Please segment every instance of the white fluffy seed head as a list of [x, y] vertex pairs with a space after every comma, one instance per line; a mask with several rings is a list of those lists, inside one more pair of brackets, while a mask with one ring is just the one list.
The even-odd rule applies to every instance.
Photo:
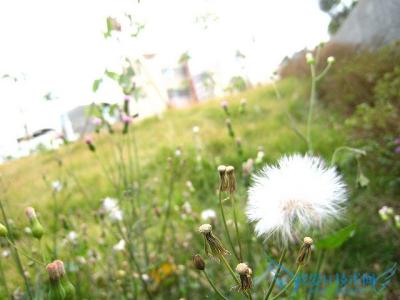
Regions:
[[285, 243], [296, 240], [302, 235], [303, 231], [311, 227], [321, 227], [328, 221], [341, 216], [343, 209], [343, 204], [346, 200], [346, 189], [341, 177], [333, 167], [327, 167], [321, 158], [305, 155], [296, 154], [291, 156], [284, 156], [274, 165], [264, 167], [258, 175], [253, 176], [253, 182], [248, 192], [247, 216], [250, 222], [255, 222], [255, 231], [258, 236], [264, 236], [268, 238], [275, 233]]
[[236, 268], [236, 272], [241, 275], [245, 275], [249, 273], [249, 269], [250, 269], [247, 264], [243, 263], [239, 263]]
[[200, 226], [199, 229], [198, 229], [200, 233], [205, 234], [210, 233], [212, 230], [212, 226], [209, 224], [204, 224]]

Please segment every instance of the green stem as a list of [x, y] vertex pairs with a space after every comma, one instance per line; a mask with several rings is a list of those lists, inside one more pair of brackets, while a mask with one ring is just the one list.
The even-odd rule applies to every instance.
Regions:
[[289, 289], [294, 282], [301, 269], [302, 265], [299, 265], [296, 271], [296, 272], [292, 278], [284, 288], [276, 295], [271, 299], [273, 300], [278, 299], [280, 297]]
[[3, 268], [2, 260], [0, 258], [0, 273], [3, 283], [4, 288], [6, 295], [7, 299], [11, 299], [10, 297], [10, 293], [8, 287], [7, 282]]
[[283, 260], [287, 252], [287, 248], [285, 247], [282, 252], [280, 259], [279, 258], [278, 268], [274, 275], [273, 281], [272, 282], [268, 289], [268, 290], [264, 298], [264, 300], [268, 300], [269, 297], [272, 292], [278, 277], [282, 267]]
[[346, 146], [343, 146], [336, 148], [332, 156], [330, 165], [332, 166], [334, 165], [336, 161], [336, 157], [339, 152], [345, 150], [358, 154], [363, 155], [365, 155], [365, 151], [359, 149]]
[[308, 151], [311, 155], [313, 153], [313, 149], [311, 133], [313, 110], [316, 100], [316, 82], [315, 67], [312, 63], [310, 66], [311, 72], [311, 92], [309, 102], [309, 108], [307, 122], [307, 139]]
[[203, 272], [206, 278], [212, 287], [215, 292], [221, 299], [228, 300], [225, 296], [223, 296], [221, 292], [218, 290], [209, 277], [205, 270]]
[[[28, 298], [28, 299], [33, 300], [33, 296], [32, 293], [27, 276], [25, 274], [20, 257], [18, 251], [18, 249], [14, 248], [14, 258], [19, 272], [24, 281], [25, 286]], [[8, 219], [6, 215], [2, 201], [0, 201], [0, 209], [2, 213], [3, 219], [9, 233], [11, 233], [11, 228], [9, 224]], [[7, 240], [9, 240], [8, 237]]]
[[220, 189], [219, 192], [219, 199], [220, 209], [223, 221], [224, 226], [228, 239], [228, 241], [232, 249], [233, 253], [237, 259], [239, 262], [240, 260], [240, 259], [236, 252], [230, 235], [226, 221], [225, 215], [223, 207], [222, 198], [222, 193]]
[[18, 248], [7, 236], [7, 241], [10, 245], [11, 246], [17, 251], [19, 251], [22, 255], [31, 260], [45, 267], [47, 267], [45, 266], [47, 265], [42, 262], [30, 256], [18, 249]]
[[233, 209], [234, 222], [235, 226], [236, 235], [239, 247], [239, 254], [240, 262], [243, 262], [242, 248], [240, 235], [238, 227], [237, 215], [236, 210], [236, 202], [234, 198], [234, 194], [231, 194], [230, 196]]
[[[322, 249], [321, 250], [319, 253], [317, 261], [317, 265], [316, 269], [314, 273], [314, 275], [315, 273], [318, 277], [325, 257], [325, 251], [326, 250]], [[313, 300], [315, 293], [315, 289], [311, 289], [311, 291], [309, 295], [309, 300]]]
[[[241, 283], [237, 276], [236, 277], [235, 273], [229, 264], [226, 259], [223, 255], [220, 255], [219, 257], [225, 266], [228, 270], [232, 277], [235, 281], [238, 287], [242, 286], [241, 285]], [[247, 291], [243, 291], [243, 292], [247, 297], [247, 298], [251, 300], [252, 298], [251, 293]]]

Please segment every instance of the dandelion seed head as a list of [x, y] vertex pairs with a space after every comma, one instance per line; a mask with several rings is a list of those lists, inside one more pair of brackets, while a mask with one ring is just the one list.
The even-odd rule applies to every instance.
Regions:
[[200, 233], [205, 234], [210, 233], [212, 230], [212, 226], [209, 224], [204, 224], [200, 226], [199, 229], [198, 229]]
[[345, 186], [340, 175], [336, 172], [335, 168], [325, 166], [324, 161], [317, 157], [297, 154], [283, 157], [275, 165], [265, 166], [258, 174], [253, 176], [253, 182], [248, 192], [247, 216], [250, 222], [255, 222], [255, 231], [258, 236], [263, 236], [267, 238], [276, 233], [283, 243], [296, 240], [304, 230], [313, 227], [321, 228], [325, 223], [342, 215], [343, 205], [347, 198]]

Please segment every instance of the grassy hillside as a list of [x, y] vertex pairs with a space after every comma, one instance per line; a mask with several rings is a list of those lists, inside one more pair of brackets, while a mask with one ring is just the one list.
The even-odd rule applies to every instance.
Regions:
[[[94, 283], [81, 281], [78, 272], [73, 273], [72, 281], [79, 286], [81, 299], [90, 299], [94, 295], [100, 299], [111, 297], [102, 278], [98, 273], [106, 266], [111, 247], [119, 241], [111, 234], [103, 237], [104, 225], [98, 217], [102, 199], [108, 196], [123, 199], [131, 197], [142, 199], [137, 205], [144, 216], [144, 229], [148, 240], [151, 266], [146, 269], [154, 282], [154, 294], [162, 298], [165, 292], [189, 299], [202, 299], [202, 292], [211, 293], [190, 267], [190, 255], [202, 251], [202, 241], [194, 234], [200, 221], [200, 211], [210, 208], [217, 210], [216, 191], [218, 184], [217, 165], [223, 164], [235, 166], [240, 183], [238, 193], [241, 230], [247, 230], [243, 209], [246, 199], [246, 188], [249, 178], [242, 171], [242, 164], [250, 158], [255, 159], [261, 148], [265, 154], [260, 163], [254, 165], [253, 173], [265, 163], [273, 162], [282, 155], [297, 152], [306, 153], [306, 144], [292, 128], [296, 122], [296, 128], [304, 133], [307, 108], [307, 88], [303, 83], [293, 79], [286, 79], [277, 86], [282, 98], [277, 99], [273, 86], [258, 87], [239, 95], [228, 97], [230, 118], [236, 137], [240, 137], [243, 153], [239, 155], [236, 141], [229, 136], [225, 122], [226, 116], [218, 100], [202, 103], [188, 109], [168, 111], [161, 116], [147, 119], [135, 124], [129, 134], [124, 136], [119, 133], [121, 129], [117, 127], [114, 135], [103, 132], [94, 136], [96, 154], [90, 152], [82, 141], [68, 145], [57, 151], [48, 152], [10, 162], [0, 166], [0, 172], [2, 180], [1, 198], [16, 227], [15, 233], [24, 247], [38, 250], [38, 245], [25, 238], [23, 228], [29, 224], [23, 213], [26, 206], [34, 206], [40, 215], [40, 219], [46, 228], [45, 244], [50, 257], [53, 232], [57, 232], [60, 247], [59, 256], [71, 262], [70, 269], [82, 268], [73, 263], [80, 257], [87, 258], [93, 249], [104, 256], [102, 263], [87, 269]], [[375, 262], [377, 270], [382, 270], [380, 263], [389, 263], [392, 258], [390, 252], [372, 246], [368, 249], [360, 249], [360, 245], [353, 244], [327, 254], [326, 269], [333, 271], [342, 268], [353, 271], [372, 271], [371, 262]], [[313, 131], [315, 153], [330, 161], [334, 149], [347, 143], [342, 118], [333, 112], [317, 106]], [[349, 218], [336, 226], [341, 226], [376, 216], [376, 210], [361, 209], [360, 197], [373, 199], [373, 195], [355, 189], [357, 171], [350, 157], [345, 157], [347, 161], [342, 167], [345, 172], [350, 191]], [[263, 243], [251, 234], [245, 237], [250, 243], [257, 244], [258, 250], [253, 252], [249, 245], [248, 258], [254, 267], [254, 271], [263, 273]], [[158, 241], [169, 197], [172, 201], [171, 223], [162, 253], [157, 252]], [[169, 267], [177, 277], [165, 278], [150, 271], [161, 265], [159, 256], [170, 263]], [[11, 286], [20, 280], [9, 258], [5, 267]], [[129, 182], [121, 184], [124, 188], [114, 189], [107, 176], [114, 178], [125, 177]], [[78, 232], [79, 242], [71, 246], [65, 238], [71, 230]], [[124, 267], [124, 258], [117, 256], [113, 262], [115, 269], [109, 269], [111, 273]], [[60, 193], [52, 192], [50, 183], [59, 179], [64, 186]], [[358, 242], [377, 233], [360, 230], [361, 236], [355, 237]], [[121, 205], [127, 213], [130, 207], [129, 201], [122, 201]], [[376, 260], [377, 255], [389, 252], [384, 261]], [[60, 208], [58, 218], [54, 218], [54, 204]], [[134, 134], [137, 146], [137, 160], [132, 142]], [[247, 99], [244, 111], [240, 101], [243, 97]], [[122, 166], [117, 163], [122, 155], [126, 163]], [[193, 133], [193, 126], [199, 126], [199, 134]], [[276, 248], [270, 246], [273, 255], [279, 255]], [[118, 152], [119, 147], [125, 146], [128, 152]], [[217, 232], [223, 231], [217, 220]], [[372, 258], [367, 255], [369, 250], [375, 253]], [[295, 250], [287, 260], [296, 256]], [[290, 123], [288, 112], [293, 117]], [[171, 164], [176, 166], [171, 172]]]

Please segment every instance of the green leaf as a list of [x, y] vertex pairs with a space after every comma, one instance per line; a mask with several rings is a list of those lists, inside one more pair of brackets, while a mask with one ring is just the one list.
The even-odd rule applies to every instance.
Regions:
[[355, 234], [356, 225], [352, 224], [339, 230], [323, 239], [320, 240], [315, 244], [317, 248], [322, 249], [334, 249], [338, 248]]
[[98, 89], [103, 80], [104, 79], [100, 78], [98, 79], [97, 79], [93, 82], [92, 89], [93, 92], [96, 92]]
[[106, 70], [105, 73], [105, 75], [112, 79], [116, 81], [119, 81], [120, 77], [120, 75], [114, 72]]
[[369, 179], [362, 173], [360, 173], [357, 179], [357, 181], [358, 185], [362, 188], [367, 187], [369, 183]]

